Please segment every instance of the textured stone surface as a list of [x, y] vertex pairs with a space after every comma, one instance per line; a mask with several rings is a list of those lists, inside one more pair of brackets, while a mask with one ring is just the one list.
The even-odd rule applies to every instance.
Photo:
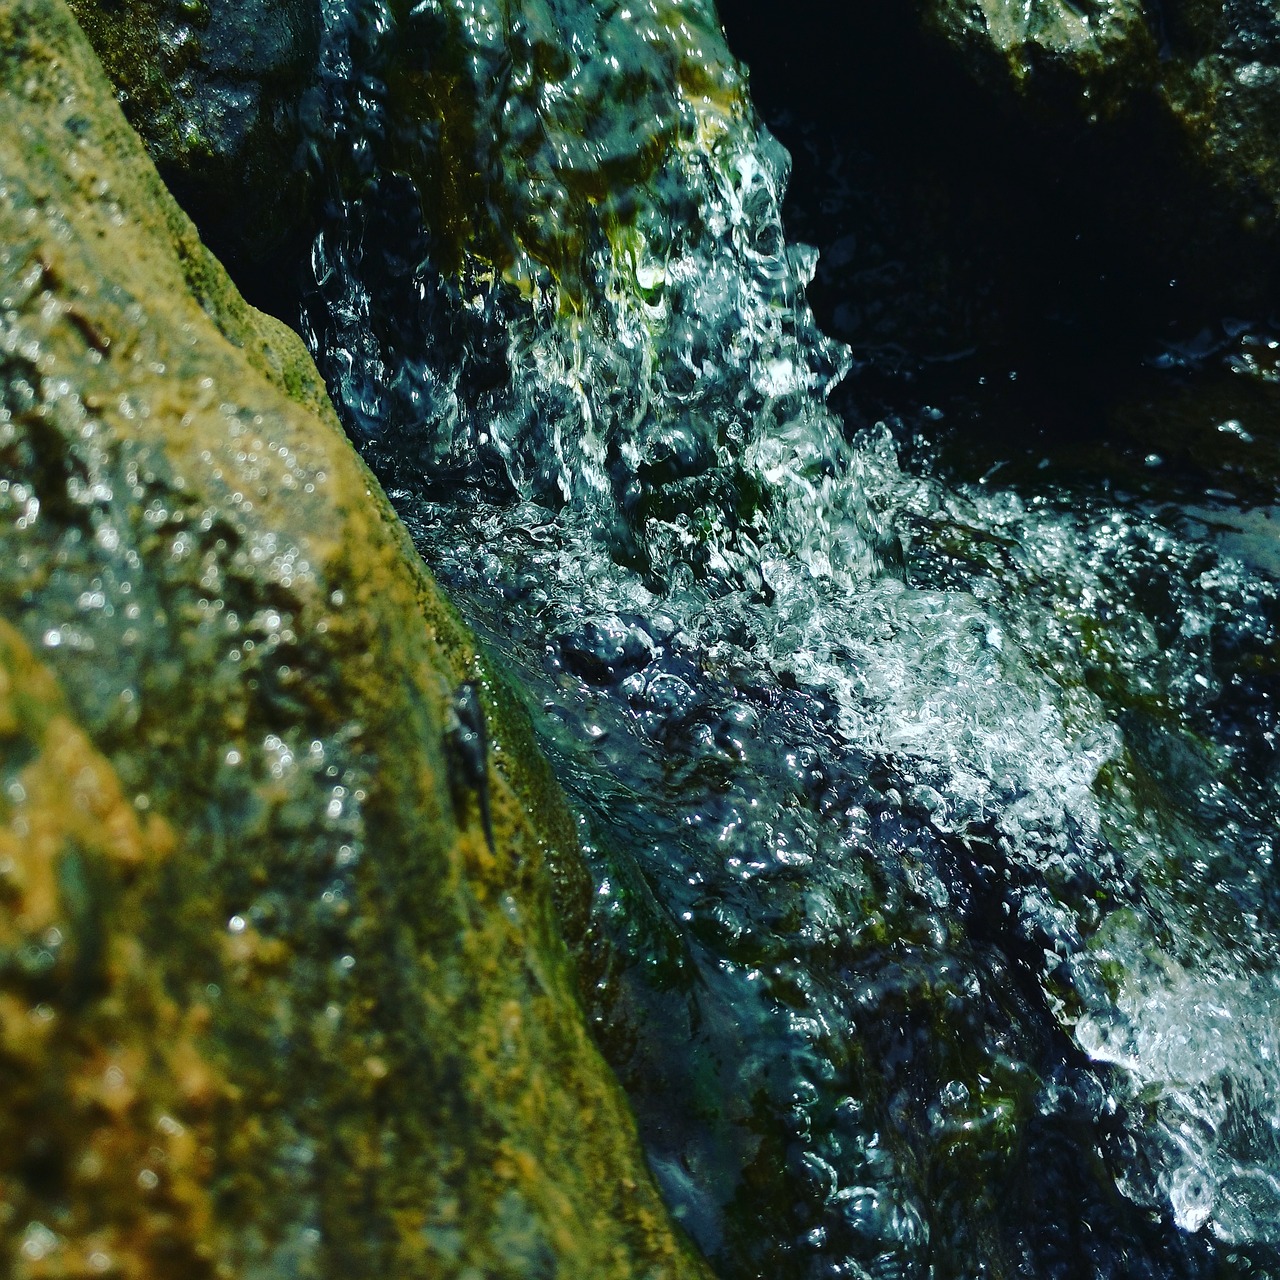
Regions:
[[[522, 721], [418, 560], [375, 482], [346, 443], [297, 337], [245, 306], [163, 187], [68, 11], [54, 0], [2, 0], [0, 13], [0, 867], [0, 1270], [14, 1276], [670, 1276], [701, 1274], [674, 1235], [644, 1165], [625, 1102], [587, 1037], [549, 899], [552, 869], [572, 899], [574, 830]], [[492, 848], [484, 834], [474, 772], [457, 764], [451, 716], [455, 689], [474, 679], [489, 717]]]
[[1257, 0], [1231, 0], [1213, 5], [1202, 0], [1188, 0], [1170, 7], [1167, 22], [1167, 63], [1159, 80], [1162, 96], [1188, 134], [1197, 156], [1241, 205], [1241, 213], [1249, 226], [1273, 235], [1280, 226], [1280, 15], [1274, 5]]
[[299, 162], [306, 91], [314, 82], [319, 44], [319, 0], [70, 0], [70, 6], [117, 87], [119, 100], [167, 182], [218, 252], [256, 263], [268, 260], [304, 218], [309, 191], [305, 169]]

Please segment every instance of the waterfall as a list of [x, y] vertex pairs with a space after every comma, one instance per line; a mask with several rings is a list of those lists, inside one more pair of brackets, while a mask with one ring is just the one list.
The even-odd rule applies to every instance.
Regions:
[[1243, 682], [1275, 658], [1280, 601], [1266, 569], [1198, 535], [1179, 514], [1111, 495], [959, 483], [901, 456], [889, 425], [854, 432], [828, 402], [851, 357], [818, 330], [805, 298], [816, 254], [786, 240], [780, 212], [790, 160], [758, 120], [710, 5], [699, 0], [324, 1], [324, 75], [307, 107], [310, 158], [329, 200], [314, 250], [302, 325], [351, 434], [383, 481], [427, 560], [527, 694], [537, 726], [579, 811], [596, 885], [593, 1019], [635, 1106], [651, 1163], [675, 1212], [725, 1277], [1079, 1274], [1199, 1274], [1227, 1249], [1280, 1246], [1280, 903], [1272, 861], [1278, 779], [1260, 766]]

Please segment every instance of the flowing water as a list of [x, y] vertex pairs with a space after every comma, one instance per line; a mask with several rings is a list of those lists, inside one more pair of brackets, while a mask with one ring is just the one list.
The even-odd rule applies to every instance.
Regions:
[[302, 324], [346, 421], [442, 582], [526, 691], [537, 728], [578, 811], [594, 885], [594, 942], [581, 959], [602, 1044], [632, 1097], [652, 1167], [673, 1210], [723, 1277], [1280, 1275], [1280, 902], [1274, 858], [1280, 598], [1266, 513], [1235, 520], [1093, 485], [965, 480], [930, 459], [929, 420], [865, 424], [830, 407], [851, 355], [817, 330], [805, 297], [816, 254], [786, 239], [780, 213], [790, 159], [758, 121], [710, 6], [700, 0], [419, 0], [325, 0], [324, 77], [308, 105], [312, 163], [329, 193]]

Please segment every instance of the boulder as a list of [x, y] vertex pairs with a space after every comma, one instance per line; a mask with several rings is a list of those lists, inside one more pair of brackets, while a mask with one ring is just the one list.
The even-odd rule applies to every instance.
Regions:
[[299, 339], [246, 305], [167, 193], [63, 0], [0, 0], [0, 1135], [0, 1270], [18, 1280], [59, 1276], [679, 1277], [706, 1274], [672, 1227], [642, 1159], [627, 1104], [588, 1036], [552, 903], [582, 903], [574, 825], [513, 701], [423, 567], [377, 484], [346, 441]]

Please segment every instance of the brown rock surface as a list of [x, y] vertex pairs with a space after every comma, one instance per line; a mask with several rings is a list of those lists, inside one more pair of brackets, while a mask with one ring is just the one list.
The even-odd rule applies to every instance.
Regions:
[[[69, 12], [56, 0], [0, 0], [0, 617], [0, 1180], [0, 1269], [15, 1276], [671, 1276], [703, 1274], [675, 1236], [644, 1165], [624, 1100], [588, 1038], [551, 908], [549, 860], [573, 884], [574, 829], [520, 719], [417, 558], [378, 487], [345, 441], [297, 337], [245, 306], [162, 186]], [[469, 772], [450, 763], [452, 690], [478, 680], [490, 716], [493, 849], [486, 841]]]

